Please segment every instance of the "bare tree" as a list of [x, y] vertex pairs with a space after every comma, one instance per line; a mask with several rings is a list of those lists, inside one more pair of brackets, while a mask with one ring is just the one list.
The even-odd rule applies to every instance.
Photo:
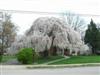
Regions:
[[67, 25], [68, 25], [76, 31], [80, 31], [79, 32], [85, 27], [85, 21], [78, 15], [71, 13], [66, 13], [65, 15], [64, 13], [64, 18], [66, 21]]
[[1, 49], [0, 53], [3, 54], [5, 48], [10, 47], [12, 42], [13, 42], [15, 38], [17, 31], [16, 33], [17, 27], [12, 23], [11, 19], [11, 15], [10, 15], [6, 13], [7, 14], [3, 14], [3, 19], [1, 25], [2, 26], [1, 29], [2, 31], [0, 33], [1, 47], [0, 51]]

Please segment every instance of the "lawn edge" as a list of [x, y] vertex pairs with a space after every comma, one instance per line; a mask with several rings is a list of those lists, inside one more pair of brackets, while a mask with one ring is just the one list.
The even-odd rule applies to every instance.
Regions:
[[83, 67], [92, 66], [90, 67], [95, 66], [100, 66], [100, 63], [85, 63], [81, 64], [69, 64], [57, 65], [26, 65], [26, 68], [29, 69], [33, 69], [46, 68], [66, 68], [79, 67]]
[[0, 68], [13, 69], [17, 68], [18, 69], [55, 69], [58, 68], [56, 69], [61, 68], [69, 68], [82, 67], [90, 67], [99, 66], [100, 68], [100, 63], [85, 63], [83, 64], [70, 64], [56, 65], [4, 65], [0, 64]]

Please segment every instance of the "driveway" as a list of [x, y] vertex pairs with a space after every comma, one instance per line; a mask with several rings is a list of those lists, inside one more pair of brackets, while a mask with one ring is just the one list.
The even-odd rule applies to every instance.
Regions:
[[1, 69], [1, 73], [0, 71], [1, 74], [0, 75], [100, 75], [100, 66], [90, 67], [83, 67], [69, 68], [65, 68], [51, 69], [27, 69], [23, 67], [19, 67], [21, 68], [17, 67], [7, 68], [2, 66], [0, 69]]

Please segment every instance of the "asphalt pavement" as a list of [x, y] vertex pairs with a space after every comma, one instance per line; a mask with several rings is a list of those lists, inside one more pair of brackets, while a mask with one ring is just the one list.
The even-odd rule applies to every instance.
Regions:
[[80, 67], [66, 68], [60, 68], [52, 69], [54, 68], [50, 69], [45, 69], [47, 68], [43, 69], [28, 69], [24, 67], [11, 67], [7, 68], [6, 66], [0, 66], [0, 75], [100, 75], [100, 66], [88, 67]]

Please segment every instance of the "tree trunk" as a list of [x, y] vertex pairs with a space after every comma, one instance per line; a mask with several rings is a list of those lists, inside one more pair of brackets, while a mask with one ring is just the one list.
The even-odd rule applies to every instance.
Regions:
[[1, 50], [0, 55], [3, 55], [4, 49], [4, 34], [2, 32], [2, 39], [1, 37], [2, 41]]
[[48, 52], [50, 53], [48, 53], [50, 57], [52, 55], [53, 49], [53, 43], [55, 36], [53, 36], [52, 39], [51, 46]]

